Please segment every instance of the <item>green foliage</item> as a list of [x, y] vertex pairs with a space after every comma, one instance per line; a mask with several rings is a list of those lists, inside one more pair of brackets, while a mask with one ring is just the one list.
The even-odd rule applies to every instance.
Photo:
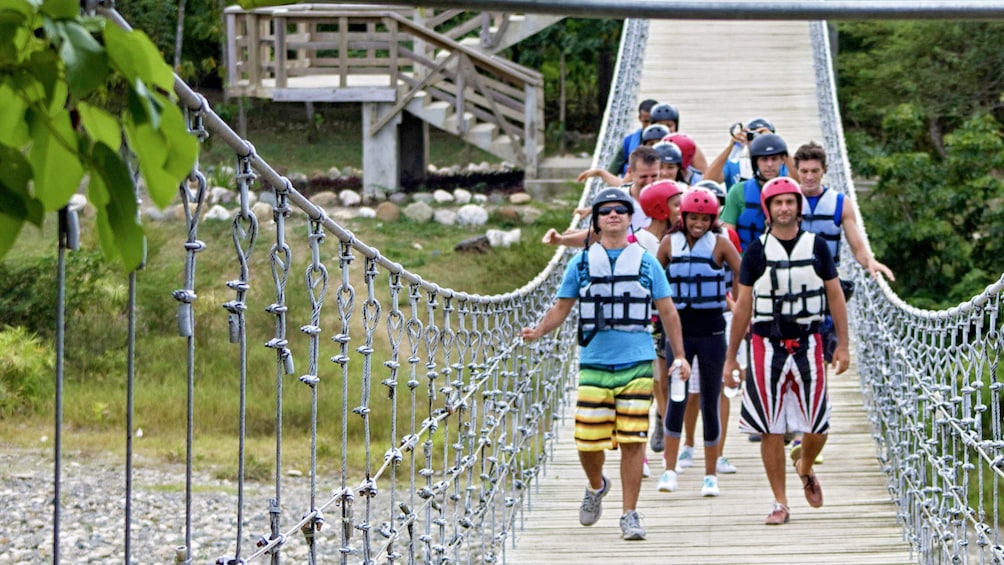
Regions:
[[45, 403], [51, 400], [53, 392], [54, 351], [40, 339], [24, 328], [18, 327], [7, 327], [0, 330], [0, 418], [36, 410]]
[[880, 260], [895, 267], [899, 295], [920, 307], [943, 308], [971, 299], [1004, 272], [1004, 209], [1004, 129], [1001, 125], [1004, 114], [1004, 54], [997, 47], [1004, 38], [1004, 24], [987, 22], [854, 22], [840, 25], [840, 55], [837, 63], [840, 100], [851, 161], [857, 174], [877, 179], [876, 187], [861, 196], [861, 206], [873, 247]]
[[[187, 132], [181, 112], [172, 99], [173, 74], [147, 36], [138, 31], [125, 31], [100, 19], [80, 18], [79, 3], [72, 0], [50, 0], [39, 5], [23, 0], [8, 0], [0, 20], [0, 64], [6, 71], [0, 78], [0, 122], [8, 133], [0, 141], [0, 161], [6, 170], [0, 176], [0, 255], [5, 255], [26, 221], [40, 227], [44, 213], [61, 209], [78, 188], [86, 172], [89, 176], [88, 199], [95, 205], [105, 256], [132, 270], [141, 264], [144, 244], [141, 227], [137, 224], [132, 178], [121, 147], [123, 135], [128, 139], [128, 149], [137, 157], [151, 200], [164, 207], [176, 195], [178, 182], [188, 174], [196, 157], [196, 140]], [[88, 99], [114, 80], [122, 83], [128, 102], [117, 117], [86, 103]]]

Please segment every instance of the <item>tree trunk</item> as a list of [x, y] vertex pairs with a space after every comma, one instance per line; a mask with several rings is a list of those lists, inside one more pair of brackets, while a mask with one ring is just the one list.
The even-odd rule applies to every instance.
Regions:
[[180, 72], [182, 52], [185, 10], [186, 0], [179, 0], [177, 26], [175, 47], [174, 60], [174, 72]]
[[614, 63], [614, 58], [610, 50], [605, 47], [598, 52], [597, 61], [597, 98], [596, 98], [598, 113], [601, 116], [607, 105], [613, 73]]
[[943, 160], [946, 156], [946, 151], [944, 145], [943, 132], [936, 116], [929, 118], [929, 133], [932, 144], [936, 151]]
[[566, 147], [566, 72], [566, 56], [564, 50], [560, 54], [559, 64], [560, 74], [559, 115], [559, 155], [564, 155]]

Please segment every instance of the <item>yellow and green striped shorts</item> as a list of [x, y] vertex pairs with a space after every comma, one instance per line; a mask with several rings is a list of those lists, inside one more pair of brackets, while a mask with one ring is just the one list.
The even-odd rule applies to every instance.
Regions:
[[652, 362], [646, 361], [621, 369], [591, 365], [580, 365], [574, 438], [579, 451], [599, 451], [616, 448], [618, 443], [643, 443], [647, 441], [649, 426], [649, 412], [652, 400], [653, 383], [652, 378]]

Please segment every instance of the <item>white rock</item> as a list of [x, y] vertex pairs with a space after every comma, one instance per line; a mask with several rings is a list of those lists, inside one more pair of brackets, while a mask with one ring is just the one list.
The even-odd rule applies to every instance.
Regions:
[[376, 210], [371, 207], [364, 206], [357, 209], [357, 217], [364, 218], [376, 218]]
[[521, 217], [524, 224], [533, 224], [543, 213], [542, 211], [536, 208], [530, 207], [524, 207], [520, 212]]
[[276, 205], [276, 197], [274, 191], [268, 190], [270, 191], [262, 191], [258, 196], [258, 202], [268, 204], [273, 207]]
[[213, 204], [228, 204], [233, 201], [236, 195], [234, 192], [224, 187], [218, 186], [213, 186], [209, 192], [209, 201]]
[[260, 224], [265, 224], [274, 222], [273, 207], [271, 204], [263, 202], [257, 202], [251, 207], [251, 211], [255, 216]]
[[436, 209], [433, 215], [433, 220], [437, 223], [445, 225], [453, 225], [457, 223], [457, 213], [448, 209]]
[[497, 248], [506, 248], [520, 243], [521, 239], [521, 228], [516, 228], [510, 231], [491, 229], [486, 231], [486, 235], [492, 247]]
[[472, 193], [469, 191], [461, 188], [457, 188], [453, 193], [454, 202], [457, 204], [462, 205], [470, 203], [472, 198]]
[[231, 212], [222, 206], [218, 205], [213, 205], [205, 215], [204, 218], [208, 220], [219, 220], [223, 221], [231, 219]]
[[486, 203], [489, 199], [487, 195], [483, 194], [474, 194], [472, 197], [472, 201], [477, 204], [482, 204]]
[[343, 206], [349, 207], [358, 205], [361, 201], [361, 197], [358, 192], [349, 189], [345, 189], [339, 192], [339, 198]]
[[411, 220], [420, 223], [425, 223], [432, 219], [433, 215], [433, 208], [424, 202], [417, 201], [410, 204], [404, 209], [403, 213]]
[[434, 200], [434, 198], [432, 194], [424, 192], [421, 192], [412, 194], [412, 200], [415, 202], [422, 202], [427, 204], [431, 204]]
[[336, 167], [333, 166], [329, 168], [327, 175], [330, 179], [337, 179], [342, 176], [342, 172]]
[[418, 241], [412, 243], [412, 247], [417, 250], [421, 250], [424, 248], [423, 247]]
[[140, 438], [142, 438], [144, 434], [143, 429], [141, 428], [137, 428], [135, 432], [135, 437]]
[[492, 229], [488, 229], [485, 234], [489, 241], [489, 244], [494, 248], [501, 248], [503, 244], [504, 230]]
[[442, 189], [438, 189], [433, 193], [433, 197], [436, 202], [440, 204], [444, 204], [453, 202], [454, 198], [450, 193]]
[[514, 193], [509, 196], [510, 203], [519, 205], [520, 204], [525, 204], [531, 201], [532, 199], [531, 195], [525, 192], [517, 192], [519, 193]]
[[468, 204], [460, 208], [457, 212], [457, 222], [461, 225], [471, 225], [478, 226], [486, 224], [488, 220], [488, 213], [486, 209], [479, 205], [475, 204]]
[[303, 472], [297, 469], [288, 469], [287, 472], [287, 476], [294, 477], [301, 477], [303, 476]]

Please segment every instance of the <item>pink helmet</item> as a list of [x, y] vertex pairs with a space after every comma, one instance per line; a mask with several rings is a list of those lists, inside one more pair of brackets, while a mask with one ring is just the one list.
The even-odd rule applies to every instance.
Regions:
[[783, 194], [795, 194], [799, 196], [797, 198], [799, 210], [798, 214], [801, 215], [802, 197], [802, 191], [796, 181], [789, 177], [777, 177], [764, 184], [761, 191], [761, 204], [766, 222], [770, 222], [769, 200], [774, 197]]
[[719, 208], [718, 198], [708, 190], [701, 188], [694, 188], [684, 194], [681, 201], [680, 210], [681, 216], [686, 213], [707, 214], [712, 216], [712, 224], [717, 219]]
[[692, 137], [684, 133], [672, 133], [663, 138], [663, 141], [669, 141], [675, 144], [680, 148], [683, 157], [682, 159], [681, 168], [685, 169], [690, 166], [696, 153], [696, 145]]
[[675, 181], [669, 180], [662, 180], [649, 185], [642, 190], [639, 198], [642, 209], [645, 214], [651, 218], [657, 220], [669, 220], [671, 215], [671, 211], [668, 205], [669, 199], [682, 193], [680, 188]]

